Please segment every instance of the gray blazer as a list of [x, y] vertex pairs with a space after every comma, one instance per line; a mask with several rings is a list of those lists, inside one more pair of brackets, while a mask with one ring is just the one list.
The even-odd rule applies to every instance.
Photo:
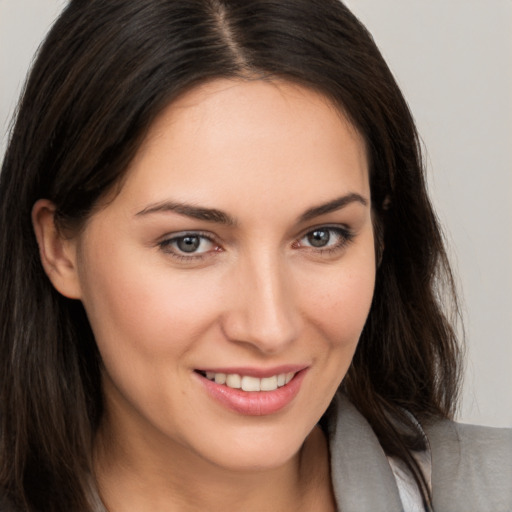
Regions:
[[[429, 426], [423, 426], [431, 448], [432, 468], [431, 480], [432, 484], [433, 506], [435, 512], [512, 512], [512, 429], [500, 429], [459, 424], [448, 421], [439, 421]], [[331, 457], [331, 469], [334, 492], [340, 512], [398, 512], [404, 510], [401, 502], [396, 480], [386, 457], [375, 435], [366, 420], [344, 396], [338, 394], [333, 401], [327, 420], [327, 426]]]

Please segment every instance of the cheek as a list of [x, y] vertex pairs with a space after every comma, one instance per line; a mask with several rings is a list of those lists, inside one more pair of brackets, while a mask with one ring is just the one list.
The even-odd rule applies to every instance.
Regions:
[[315, 278], [308, 277], [309, 284], [304, 287], [304, 303], [308, 305], [304, 314], [316, 328], [322, 332], [323, 336], [333, 347], [351, 351], [355, 349], [369, 312], [373, 297], [375, 281], [375, 270], [373, 252], [351, 256], [351, 261], [346, 260], [339, 267], [317, 274]]
[[[212, 299], [211, 284], [189, 274], [183, 277], [169, 270], [167, 266], [143, 265], [136, 261], [136, 253], [132, 251], [112, 251], [109, 260], [95, 258], [96, 264], [84, 274], [84, 304], [102, 359], [110, 387], [106, 391], [111, 400], [119, 393], [134, 404], [145, 404], [146, 412], [150, 417], [156, 410], [165, 410], [161, 404], [182, 399], [179, 394], [166, 395], [167, 389], [180, 389], [177, 385], [188, 367], [188, 355], [214, 323], [216, 301]], [[158, 404], [152, 413], [149, 406]]]
[[98, 270], [88, 279], [91, 283], [84, 298], [84, 303], [99, 346], [114, 340], [117, 346], [132, 345], [141, 352], [146, 352], [148, 357], [153, 353], [156, 357], [162, 351], [186, 350], [186, 345], [210, 322], [213, 315], [211, 295], [207, 293], [208, 284], [203, 282], [199, 285], [189, 278], [186, 283], [175, 276], [167, 278], [166, 272], [147, 271], [129, 264], [124, 265], [117, 260], [117, 266], [105, 266]]

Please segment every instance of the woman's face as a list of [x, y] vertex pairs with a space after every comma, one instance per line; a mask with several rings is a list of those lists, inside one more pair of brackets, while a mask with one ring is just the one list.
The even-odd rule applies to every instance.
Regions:
[[350, 364], [372, 300], [375, 275], [374, 242], [367, 161], [363, 139], [344, 117], [320, 94], [285, 82], [219, 80], [192, 90], [170, 105], [156, 121], [129, 169], [120, 193], [92, 216], [82, 233], [74, 239], [80, 298], [85, 306], [104, 364], [105, 426], [128, 446], [172, 454], [185, 462], [189, 458], [236, 470], [276, 467], [291, 459], [325, 411]]

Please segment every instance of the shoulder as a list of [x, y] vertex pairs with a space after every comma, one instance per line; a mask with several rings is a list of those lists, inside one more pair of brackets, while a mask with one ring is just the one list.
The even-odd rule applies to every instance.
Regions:
[[[434, 510], [445, 512], [512, 512], [512, 429], [501, 429], [460, 424], [446, 420], [435, 420], [422, 426], [431, 449], [425, 454], [430, 460], [425, 465], [426, 477], [431, 483]], [[399, 489], [388, 459], [366, 419], [361, 415], [344, 395], [337, 393], [326, 415], [324, 424], [329, 440], [333, 488], [341, 510], [402, 510]]]
[[512, 429], [484, 427], [464, 424], [443, 420], [424, 426], [431, 450], [432, 462], [432, 485], [434, 510], [476, 512], [484, 511], [503, 512], [512, 511]]

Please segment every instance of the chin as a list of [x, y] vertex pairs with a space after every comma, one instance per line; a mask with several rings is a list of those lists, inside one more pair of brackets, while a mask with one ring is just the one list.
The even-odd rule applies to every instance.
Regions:
[[206, 443], [202, 446], [196, 446], [196, 452], [211, 463], [226, 470], [240, 473], [266, 471], [282, 467], [292, 460], [299, 452], [311, 429], [305, 428], [299, 430], [297, 426], [292, 429], [294, 433], [290, 434], [290, 429], [281, 426], [277, 432], [273, 429], [251, 429], [246, 432], [238, 432], [233, 435], [228, 435], [221, 439], [211, 436], [205, 439]]
[[267, 447], [263, 448], [259, 447], [255, 450], [248, 447], [246, 450], [238, 450], [237, 453], [215, 454], [212, 462], [217, 466], [221, 467], [230, 472], [243, 473], [265, 472], [281, 468], [291, 461], [299, 452], [303, 443], [301, 443], [297, 446], [291, 447], [287, 449], [272, 447]]

